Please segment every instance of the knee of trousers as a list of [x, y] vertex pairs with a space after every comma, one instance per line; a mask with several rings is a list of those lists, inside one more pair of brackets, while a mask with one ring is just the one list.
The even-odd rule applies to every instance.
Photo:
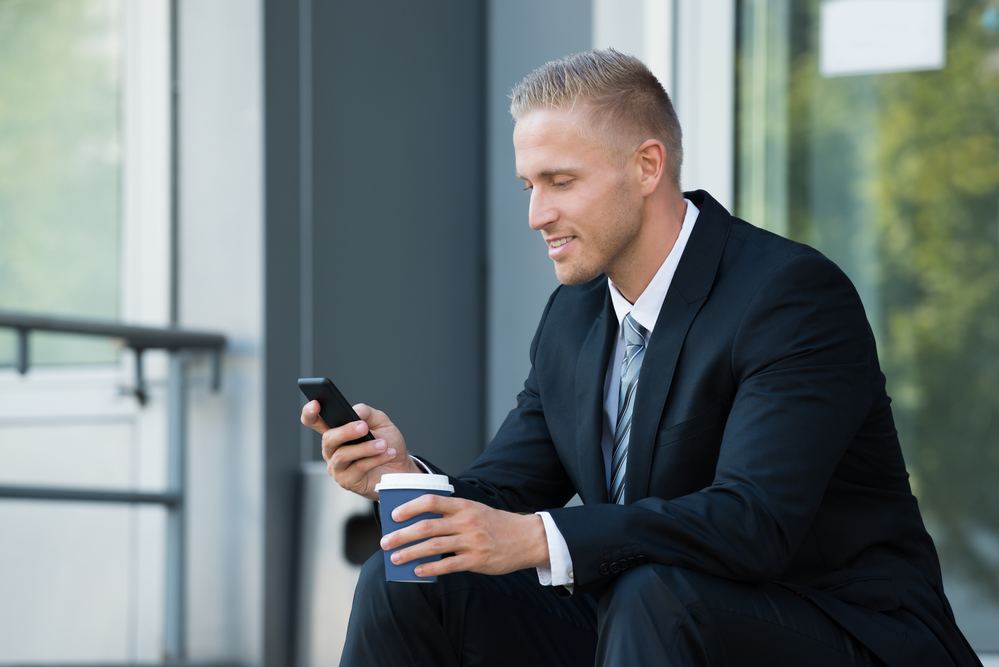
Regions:
[[646, 563], [620, 574], [601, 596], [598, 614], [598, 664], [676, 664], [707, 665], [724, 664], [724, 656], [719, 654], [720, 643], [710, 614], [704, 606], [698, 588], [702, 583], [697, 574], [680, 567]]
[[466, 588], [466, 583], [469, 573], [453, 573], [440, 578], [439, 583], [412, 583], [386, 582], [384, 555], [383, 551], [377, 551], [362, 567], [354, 593], [352, 615], [365, 622], [380, 623], [390, 622], [395, 623], [401, 618], [416, 619], [425, 619], [427, 614], [437, 614], [440, 598], [455, 590]]
[[352, 615], [370, 622], [379, 623], [402, 612], [426, 607], [426, 599], [421, 591], [428, 586], [424, 584], [404, 584], [386, 581], [383, 551], [379, 550], [367, 560], [361, 569], [354, 593]]
[[691, 572], [683, 568], [667, 565], [647, 563], [621, 573], [616, 579], [601, 595], [599, 609], [600, 622], [620, 611], [629, 616], [639, 610], [648, 610], [660, 617], [674, 616], [679, 619], [687, 615], [687, 609], [701, 600], [692, 580]]

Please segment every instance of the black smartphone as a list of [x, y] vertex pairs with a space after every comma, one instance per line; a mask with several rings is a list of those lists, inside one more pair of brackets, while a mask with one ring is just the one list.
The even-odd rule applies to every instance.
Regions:
[[[328, 378], [321, 377], [317, 378], [298, 378], [298, 384], [302, 392], [308, 400], [317, 400], [320, 405], [320, 416], [327, 426], [334, 428], [360, 419], [351, 406], [332, 382]], [[343, 444], [356, 444], [374, 439], [370, 432], [357, 439]]]

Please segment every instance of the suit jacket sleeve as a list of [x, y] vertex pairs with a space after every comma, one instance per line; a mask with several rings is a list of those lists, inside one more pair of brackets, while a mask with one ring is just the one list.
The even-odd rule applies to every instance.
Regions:
[[870, 371], [872, 342], [866, 315], [852, 284], [833, 263], [814, 252], [795, 256], [778, 266], [762, 283], [748, 304], [733, 305], [733, 316], [741, 318], [731, 342], [731, 371], [736, 389], [719, 448], [715, 476], [711, 484], [697, 492], [671, 499], [647, 497], [627, 506], [599, 504], [550, 511], [570, 549], [576, 578], [575, 595], [605, 587], [614, 578], [605, 565], [618, 558], [639, 555], [641, 560], [681, 566], [740, 581], [760, 582], [773, 580], [785, 570], [808, 531], [832, 473], [871, 407]]

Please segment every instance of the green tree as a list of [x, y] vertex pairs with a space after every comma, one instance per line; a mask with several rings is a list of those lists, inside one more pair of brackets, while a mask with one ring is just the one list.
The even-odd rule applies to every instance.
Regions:
[[[119, 281], [120, 137], [120, 6], [118, 0], [0, 0], [0, 309], [58, 315], [115, 318], [118, 314]], [[108, 361], [110, 348], [104, 343], [37, 335], [34, 358], [46, 361]], [[12, 358], [13, 335], [2, 331], [0, 360]]]
[[[774, 127], [784, 115], [767, 120], [769, 136], [787, 136], [786, 156], [777, 151], [771, 159], [788, 159], [786, 186], [765, 192], [787, 192], [786, 201], [766, 201], [769, 211], [786, 211], [788, 235], [818, 248], [842, 267], [858, 287], [875, 330], [909, 472], [924, 515], [935, 536], [944, 568], [974, 582], [993, 600], [999, 602], [999, 172], [999, 1], [951, 0], [947, 3], [946, 65], [940, 70], [826, 78], [818, 72], [820, 0], [759, 0], [743, 17], [764, 16], [779, 5], [786, 14], [785, 34], [769, 34], [771, 40], [785, 40], [786, 47], [763, 50], [768, 76], [782, 67], [780, 78], [787, 81], [787, 128]], [[762, 52], [746, 49], [741, 55], [742, 85], [761, 85], [744, 75], [760, 65], [748, 61]]]

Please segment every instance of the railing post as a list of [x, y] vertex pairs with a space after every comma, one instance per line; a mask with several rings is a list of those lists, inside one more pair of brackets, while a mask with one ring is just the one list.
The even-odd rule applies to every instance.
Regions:
[[0, 311], [0, 328], [15, 330], [18, 337], [17, 369], [22, 374], [27, 373], [29, 361], [28, 338], [34, 330], [118, 339], [135, 351], [136, 395], [143, 406], [147, 399], [143, 366], [143, 352], [147, 350], [168, 350], [170, 354], [167, 405], [168, 437], [167, 488], [166, 493], [99, 489], [75, 489], [0, 485], [0, 498], [82, 502], [149, 503], [166, 505], [167, 509], [164, 660], [176, 663], [186, 660], [186, 510], [186, 350], [212, 353], [212, 389], [218, 390], [221, 380], [221, 355], [226, 343], [225, 335], [217, 333], [179, 330], [175, 328], [158, 328], [80, 319], [69, 319]]
[[167, 405], [168, 417], [168, 443], [167, 490], [178, 495], [180, 501], [168, 510], [167, 531], [165, 637], [165, 660], [169, 662], [180, 662], [186, 658], [186, 509], [187, 503], [185, 483], [186, 449], [186, 379], [185, 356], [183, 351], [174, 351], [170, 355]]
[[29, 355], [28, 340], [29, 330], [25, 328], [16, 329], [18, 338], [17, 355], [17, 367], [18, 371], [22, 376], [27, 373], [29, 361]]

